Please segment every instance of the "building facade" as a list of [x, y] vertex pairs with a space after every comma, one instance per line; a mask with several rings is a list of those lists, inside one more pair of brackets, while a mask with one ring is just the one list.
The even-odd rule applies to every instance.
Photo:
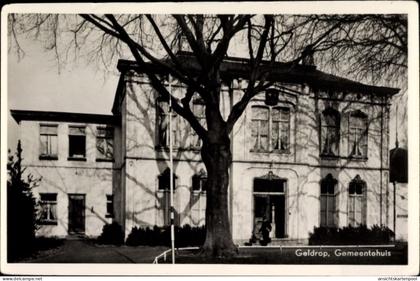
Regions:
[[[271, 239], [304, 242], [315, 226], [340, 227], [351, 225], [392, 225], [392, 208], [389, 185], [389, 110], [391, 98], [399, 89], [370, 86], [321, 72], [313, 66], [299, 65], [293, 67], [279, 63], [274, 66], [270, 78], [274, 86], [254, 97], [236, 124], [231, 135], [232, 164], [230, 168], [229, 197], [229, 216], [234, 240], [241, 244], [257, 234], [264, 217], [272, 222]], [[174, 147], [174, 203], [176, 224], [196, 226], [205, 224], [206, 189], [206, 171], [200, 157], [200, 140], [184, 119], [169, 110], [169, 105], [151, 86], [146, 75], [132, 62], [121, 60], [118, 65], [121, 75], [112, 109], [113, 115], [107, 116], [83, 115], [85, 119], [57, 119], [58, 113], [47, 120], [24, 118], [22, 112], [14, 111], [13, 115], [20, 125], [22, 143], [27, 166], [44, 177], [38, 190], [41, 202], [56, 199], [56, 224], [42, 227], [39, 233], [47, 235], [65, 235], [70, 232], [73, 204], [84, 210], [85, 235], [99, 235], [103, 224], [115, 221], [122, 225], [127, 237], [134, 226], [169, 225], [169, 136], [172, 136]], [[240, 99], [247, 85], [245, 68], [241, 59], [227, 59], [222, 65], [223, 85], [220, 106], [222, 116], [226, 119], [233, 105]], [[197, 95], [191, 102], [193, 113], [205, 128], [204, 104]], [[44, 152], [55, 152], [49, 145], [54, 143], [49, 136], [56, 132], [58, 159], [43, 159]], [[175, 97], [182, 98], [186, 88], [176, 81], [171, 81], [170, 89]], [[76, 153], [71, 154], [72, 135], [78, 136]], [[270, 97], [279, 98], [275, 103], [267, 102]], [[168, 129], [169, 118], [172, 118], [172, 132]], [[110, 154], [104, 152], [108, 147], [112, 148]], [[46, 146], [44, 139], [50, 140]]]

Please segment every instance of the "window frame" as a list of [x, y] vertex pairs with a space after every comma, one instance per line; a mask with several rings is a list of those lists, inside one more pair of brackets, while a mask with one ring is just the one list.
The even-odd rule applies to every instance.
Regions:
[[[359, 110], [349, 112], [348, 129], [348, 154], [350, 159], [361, 160], [368, 160], [368, 134], [369, 130], [368, 125], [368, 115], [363, 112]], [[352, 122], [352, 118], [359, 118], [364, 123], [364, 127], [360, 128], [356, 126], [352, 126], [354, 122]], [[359, 148], [362, 144], [361, 150], [363, 150], [361, 155], [357, 155], [353, 153], [354, 150], [357, 144]], [[359, 136], [363, 141], [363, 143], [361, 144], [356, 141]], [[354, 133], [353, 130], [359, 130], [360, 134]], [[353, 142], [351, 140], [353, 139], [352, 135], [356, 136]]]
[[[328, 173], [320, 182], [320, 226], [330, 228], [336, 228], [338, 224], [337, 221], [337, 189], [338, 181], [333, 177], [331, 173]], [[334, 202], [332, 211], [333, 223], [332, 225], [329, 225], [329, 217], [330, 213], [329, 204], [330, 198], [333, 198], [333, 202]], [[325, 219], [323, 219], [322, 208], [322, 199], [324, 196], [326, 204], [325, 208]], [[333, 192], [331, 193], [329, 189], [333, 185]], [[324, 186], [326, 184], [326, 192], [323, 192]]]
[[[57, 198], [57, 193], [39, 193], [40, 212], [39, 223], [41, 225], [57, 225], [58, 223], [57, 208], [58, 203]], [[55, 219], [44, 219], [43, 216], [44, 213], [51, 214], [51, 212], [55, 214]], [[44, 196], [51, 196], [55, 197], [55, 200], [51, 199], [41, 198]], [[56, 206], [53, 209], [52, 206]], [[46, 212], [44, 209], [47, 208]]]
[[[106, 194], [106, 212], [105, 217], [108, 218], [113, 218], [114, 216], [114, 195], [112, 194]], [[111, 213], [110, 211], [111, 209]]]
[[[171, 116], [173, 121], [172, 124], [172, 130], [174, 135], [173, 142], [173, 148], [176, 149], [180, 148], [180, 143], [181, 138], [180, 133], [181, 129], [180, 119], [181, 119], [177, 113], [169, 108], [169, 101], [161, 97], [156, 99], [156, 131], [157, 132], [156, 137], [157, 139], [156, 144], [156, 148], [165, 149], [169, 149], [170, 144], [168, 131], [170, 130], [169, 125], [169, 116]], [[161, 126], [164, 120], [166, 120], [165, 137], [166, 139], [164, 144], [162, 141], [163, 130]], [[162, 104], [167, 104], [168, 111], [163, 110]]]
[[[195, 95], [192, 100], [192, 110], [193, 114], [199, 123], [205, 128], [207, 127], [206, 124], [205, 106], [205, 102], [202, 98]], [[202, 145], [202, 141], [198, 135], [191, 126], [189, 126], [190, 130], [191, 139], [190, 144], [190, 148], [193, 150], [198, 150], [200, 149]], [[203, 106], [203, 108], [202, 112], [204, 113], [202, 116], [198, 115], [196, 110], [197, 106]]]
[[[331, 107], [327, 107], [321, 114], [320, 131], [320, 156], [324, 158], [336, 158], [340, 157], [341, 129], [341, 116], [340, 112], [335, 109]], [[326, 145], [325, 141], [326, 142], [330, 135], [331, 130], [336, 138], [336, 144], [337, 148], [336, 155], [334, 152], [328, 153], [323, 150]], [[335, 125], [328, 125], [326, 121], [328, 116], [334, 117]], [[330, 145], [331, 149], [334, 144], [333, 141]]]
[[[58, 160], [58, 124], [40, 123], [39, 126], [39, 160]], [[42, 153], [42, 136], [47, 136], [46, 140], [47, 144], [47, 148], [48, 146], [50, 150], [54, 150], [52, 148], [52, 144], [51, 137], [55, 136], [56, 140], [55, 145], [54, 144], [56, 153], [45, 153], [47, 154]], [[56, 128], [55, 129], [55, 133], [42, 132], [42, 127]]]
[[[96, 129], [96, 161], [99, 162], [110, 162], [114, 161], [114, 128], [109, 126], [97, 126]], [[106, 147], [105, 150], [106, 150], [105, 155], [99, 155], [102, 153], [100, 153], [98, 148], [99, 142], [104, 142]], [[111, 146], [111, 157], [106, 157], [106, 154], [108, 154], [108, 150], [109, 146], [107, 140], [111, 140], [112, 145]], [[104, 130], [104, 134], [100, 133], [100, 130]]]
[[[192, 176], [192, 184], [191, 189], [194, 194], [200, 194], [198, 193], [206, 194], [207, 190], [207, 183], [208, 177], [206, 172], [202, 169], [200, 171]], [[198, 182], [199, 188], [195, 188], [197, 182]]]
[[[157, 191], [160, 192], [170, 192], [170, 169], [168, 168], [166, 168], [163, 172], [158, 175], [158, 182]], [[178, 178], [176, 174], [174, 172], [173, 174], [173, 190], [175, 191]], [[161, 188], [161, 181], [164, 181], [162, 180], [167, 180], [167, 187], [165, 188]]]
[[[87, 139], [86, 130], [87, 126], [85, 125], [69, 125], [68, 128], [68, 160], [77, 161], [86, 161], [87, 149], [86, 150], [87, 143]], [[71, 137], [76, 137], [79, 136], [83, 136], [84, 138], [84, 154], [83, 156], [79, 156], [71, 155]], [[79, 129], [79, 130], [83, 129], [83, 133], [77, 134], [71, 133], [71, 129]]]
[[[250, 139], [252, 140], [250, 152], [261, 153], [269, 153], [286, 154], [290, 154], [291, 144], [291, 115], [292, 111], [289, 106], [281, 105], [274, 105], [272, 106], [260, 104], [255, 104], [251, 106], [251, 126], [253, 126], [253, 122], [258, 121], [257, 130], [257, 134], [258, 135], [254, 136], [251, 128], [251, 135]], [[279, 135], [277, 141], [281, 142], [281, 132], [282, 124], [286, 124], [287, 130], [287, 149], [275, 149], [273, 142], [273, 127], [274, 123], [278, 123], [279, 127], [277, 134]], [[267, 149], [259, 148], [256, 149], [256, 144], [260, 142], [261, 134], [261, 122], [267, 122], [268, 131], [267, 134]], [[254, 108], [262, 108], [267, 110], [268, 120], [256, 119], [254, 116]], [[280, 117], [283, 112], [287, 112], [287, 120], [277, 120], [273, 121], [273, 115], [274, 110], [279, 110]]]
[[[367, 185], [365, 181], [361, 179], [360, 175], [356, 175], [356, 177], [350, 181], [348, 188], [348, 225], [355, 227], [368, 224], [367, 223]], [[361, 221], [359, 224], [356, 219], [356, 201], [359, 199], [361, 202], [360, 206], [361, 208], [360, 212], [361, 214]], [[351, 185], [361, 185], [362, 191], [361, 193], [357, 193], [357, 189], [356, 186], [351, 194]], [[351, 205], [353, 205], [352, 214], [353, 214], [351, 217]]]

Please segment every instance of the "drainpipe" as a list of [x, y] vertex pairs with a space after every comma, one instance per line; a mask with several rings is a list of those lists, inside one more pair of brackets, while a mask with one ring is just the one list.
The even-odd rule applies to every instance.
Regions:
[[381, 129], [380, 148], [380, 224], [382, 227], [383, 223], [383, 218], [382, 220], [383, 212], [383, 206], [382, 208], [383, 202], [383, 178], [382, 180], [383, 174], [383, 134], [382, 134], [384, 130], [383, 121], [383, 106], [381, 106]]
[[394, 200], [393, 205], [393, 224], [394, 238], [394, 242], [396, 239], [396, 183], [397, 182], [393, 181], [393, 202]]
[[[228, 205], [230, 228], [231, 235], [233, 236], [233, 213], [232, 215], [233, 207], [233, 162], [232, 160], [230, 166], [229, 171], [229, 186], [230, 188], [228, 189], [229, 203]], [[231, 111], [234, 103], [234, 92], [235, 84], [233, 80], [233, 78], [228, 84], [229, 102], [229, 106]], [[232, 155], [232, 159], [233, 161], [234, 147], [234, 128], [230, 133], [230, 148]], [[238, 79], [237, 81], [237, 86], [240, 90], [241, 88], [240, 82]]]

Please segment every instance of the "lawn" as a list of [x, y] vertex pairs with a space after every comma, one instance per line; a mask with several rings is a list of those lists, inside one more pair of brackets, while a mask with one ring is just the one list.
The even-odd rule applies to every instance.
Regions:
[[[198, 250], [181, 250], [177, 252], [176, 259], [176, 263], [197, 264], [215, 264], [219, 263], [236, 264], [358, 264], [364, 264], [377, 265], [384, 264], [389, 265], [393, 264], [398, 265], [407, 264], [407, 244], [399, 244], [394, 247], [390, 246], [386, 247], [368, 247], [364, 246], [356, 247], [309, 247], [311, 246], [289, 248], [269, 247], [251, 247], [247, 248], [241, 247], [237, 256], [230, 258], [214, 258], [210, 259], [198, 255]], [[170, 255], [168, 256], [167, 263], [171, 263]]]

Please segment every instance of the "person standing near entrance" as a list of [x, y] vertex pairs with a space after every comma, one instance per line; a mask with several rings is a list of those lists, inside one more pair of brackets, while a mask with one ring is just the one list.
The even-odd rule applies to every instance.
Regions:
[[269, 243], [271, 242], [270, 233], [272, 229], [271, 223], [264, 215], [263, 222], [259, 231], [262, 235], [262, 240], [260, 240], [260, 244], [263, 246], [265, 246]]

